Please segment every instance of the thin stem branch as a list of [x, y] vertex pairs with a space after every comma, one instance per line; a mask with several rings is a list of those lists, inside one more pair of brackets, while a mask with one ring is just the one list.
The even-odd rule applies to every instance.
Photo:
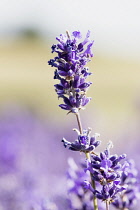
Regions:
[[109, 210], [109, 203], [107, 199], [106, 202], [106, 210]]
[[[97, 197], [95, 195], [93, 198], [94, 209], [97, 210], [98, 210], [98, 206]], [[92, 180], [92, 186], [95, 190], [96, 188], [95, 183], [96, 182]]]
[[74, 114], [76, 115], [77, 120], [80, 133], [81, 135], [82, 133], [82, 126], [79, 113]]
[[[95, 196], [93, 196], [93, 200], [94, 210], [98, 210], [98, 206], [97, 197]], [[92, 186], [95, 190], [96, 188], [95, 182], [92, 178], [92, 174], [90, 172], [91, 182]], [[88, 153], [86, 153], [86, 157], [89, 161], [90, 159], [90, 154]]]
[[[77, 120], [80, 133], [81, 135], [83, 133], [82, 128], [82, 126], [80, 118], [80, 114], [78, 113], [74, 114], [76, 115]], [[94, 210], [98, 210], [98, 205], [96, 196], [93, 196], [93, 200]], [[92, 175], [90, 172], [92, 186], [95, 190], [96, 188], [95, 183], [93, 179], [92, 180]], [[89, 161], [90, 159], [90, 153], [88, 152], [86, 154], [85, 152], [86, 155], [86, 157]]]

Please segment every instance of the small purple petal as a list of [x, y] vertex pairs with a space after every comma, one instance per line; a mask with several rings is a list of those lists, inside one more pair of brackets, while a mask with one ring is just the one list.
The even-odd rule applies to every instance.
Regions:
[[88, 104], [91, 99], [91, 97], [86, 97], [85, 95], [82, 99], [82, 106], [84, 106]]
[[71, 107], [65, 104], [61, 104], [58, 106], [65, 110], [71, 110]]
[[78, 31], [74, 31], [72, 34], [74, 37], [79, 39], [83, 37], [82, 36], [80, 32]]

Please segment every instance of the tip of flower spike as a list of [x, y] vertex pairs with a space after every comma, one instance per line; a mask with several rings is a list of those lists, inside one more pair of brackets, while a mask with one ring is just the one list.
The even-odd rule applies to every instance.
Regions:
[[66, 29], [66, 33], [69, 40], [71, 38], [70, 35], [69, 31], [67, 30]]
[[64, 143], [63, 144], [65, 148], [70, 145], [72, 144], [69, 142], [64, 138], [60, 141]]
[[73, 32], [72, 33], [72, 34], [74, 37], [78, 39], [82, 38], [82, 36], [80, 32], [81, 31], [75, 31]]
[[91, 33], [89, 29], [86, 36], [86, 38], [89, 38], [90, 37], [90, 33]]
[[121, 157], [121, 159], [125, 159], [127, 155], [125, 154], [123, 154], [119, 157]]
[[107, 148], [105, 149], [110, 150], [112, 147], [113, 149], [113, 142], [111, 141], [109, 141], [108, 145], [107, 143]]
[[83, 183], [84, 190], [85, 189], [90, 189], [90, 184], [86, 179]]
[[95, 137], [100, 137], [100, 134], [99, 133], [95, 133]]

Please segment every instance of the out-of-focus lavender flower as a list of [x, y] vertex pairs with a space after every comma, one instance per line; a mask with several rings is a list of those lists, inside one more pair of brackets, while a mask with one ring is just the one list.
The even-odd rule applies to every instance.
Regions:
[[85, 187], [91, 190], [96, 197], [104, 201], [108, 201], [110, 203], [115, 199], [119, 192], [121, 192], [127, 188], [127, 185], [122, 185], [121, 180], [122, 175], [123, 171], [123, 165], [119, 162], [127, 156], [125, 155], [119, 155], [121, 156], [115, 155], [110, 155], [110, 148], [112, 147], [112, 143], [110, 142], [108, 145], [108, 146], [105, 151], [100, 153], [100, 156], [94, 155], [93, 153], [92, 158], [92, 159], [90, 162], [88, 159], [87, 164], [87, 169], [85, 170], [89, 170], [91, 174], [93, 181], [100, 183], [100, 189], [97, 188], [96, 190], [92, 188], [92, 186], [86, 182], [85, 183]]
[[56, 207], [55, 203], [51, 202], [50, 200], [44, 199], [39, 199], [35, 201], [29, 206], [28, 210], [58, 210], [57, 205]]
[[[68, 192], [68, 200], [69, 208], [67, 209], [76, 210], [93, 210], [93, 194], [89, 191], [85, 191], [84, 187], [83, 186], [83, 182], [85, 179], [89, 180], [91, 176], [82, 169], [84, 168], [80, 169], [72, 158], [70, 158], [68, 159], [69, 167], [67, 174]], [[103, 203], [101, 202], [99, 202], [99, 209], [101, 210], [105, 209], [103, 207]], [[83, 167], [83, 164], [82, 165]]]
[[125, 162], [123, 166], [123, 170], [121, 178], [121, 185], [127, 184], [127, 189], [121, 193], [119, 197], [112, 203], [117, 209], [133, 209], [137, 202], [140, 197], [140, 183], [138, 177], [138, 172], [135, 167], [134, 161], [133, 160], [129, 160]]
[[57, 210], [56, 205], [49, 202], [50, 196], [50, 187], [47, 183], [50, 182], [50, 175], [52, 172], [47, 168], [48, 164], [49, 150], [47, 147], [49, 139], [53, 139], [56, 138], [54, 134], [52, 138], [51, 125], [47, 125], [47, 122], [42, 119], [33, 112], [25, 108], [11, 105], [10, 108], [5, 108], [0, 114], [0, 210], [30, 210], [32, 206], [37, 206], [36, 210], [40, 209], [43, 210]]
[[0, 137], [0, 172], [1, 176], [3, 174], [14, 172], [17, 170], [17, 156], [19, 151], [18, 150], [18, 146], [20, 145], [16, 145], [16, 140], [14, 140], [11, 142], [10, 138], [11, 138], [10, 134], [5, 135], [1, 133], [3, 135], [1, 136]]
[[83, 152], [85, 153], [89, 152], [93, 152], [94, 149], [99, 145], [100, 145], [100, 141], [96, 139], [100, 135], [96, 133], [94, 136], [90, 137], [91, 128], [90, 130], [90, 128], [86, 130], [83, 130], [83, 132], [81, 135], [80, 132], [76, 129], [73, 130], [77, 131], [78, 135], [78, 140], [77, 138], [74, 142], [70, 142], [68, 141], [64, 138], [63, 137], [62, 141], [64, 145], [64, 147], [68, 147], [70, 150]]
[[61, 33], [60, 37], [56, 37], [56, 39], [59, 43], [57, 45], [53, 45], [52, 48], [52, 53], [56, 51], [57, 55], [54, 59], [50, 59], [48, 63], [51, 66], [56, 68], [55, 74], [54, 75], [54, 79], [58, 79], [60, 83], [55, 85], [55, 89], [57, 93], [59, 98], [63, 98], [64, 104], [60, 104], [59, 106], [63, 109], [73, 113], [76, 113], [82, 108], [89, 102], [91, 98], [90, 97], [86, 97], [86, 94], [87, 90], [91, 84], [91, 82], [87, 82], [86, 79], [91, 73], [89, 72], [88, 67], [84, 66], [90, 61], [90, 57], [93, 57], [93, 52], [92, 54], [91, 50], [93, 43], [94, 42], [90, 40], [90, 32], [89, 30], [84, 41], [79, 43], [78, 42], [78, 41], [82, 36], [80, 32], [79, 31], [75, 31], [70, 35], [67, 31], [66, 35]]
[[20, 139], [19, 131], [18, 129], [16, 133], [16, 125], [12, 122], [11, 118], [7, 119], [6, 118], [1, 116], [0, 119], [0, 175], [4, 175], [7, 173], [13, 173], [18, 170], [18, 166], [17, 161], [18, 163], [18, 157], [20, 150], [20, 142], [19, 137]]

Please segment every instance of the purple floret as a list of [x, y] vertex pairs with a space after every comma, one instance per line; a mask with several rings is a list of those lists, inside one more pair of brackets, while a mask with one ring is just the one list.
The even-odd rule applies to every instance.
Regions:
[[[82, 166], [82, 171], [72, 158], [68, 158], [69, 168], [67, 172], [68, 193], [69, 207], [68, 209], [73, 210], [93, 210], [93, 193], [92, 193], [88, 190], [90, 187], [90, 185], [88, 181], [82, 182], [86, 179], [89, 180], [90, 178], [89, 174], [84, 172], [83, 167], [85, 166]], [[99, 200], [98, 205], [99, 209], [102, 210], [103, 210], [104, 203], [100, 201]], [[86, 188], [86, 191], [85, 189]], [[91, 189], [92, 191], [92, 188]]]
[[[84, 129], [83, 134], [79, 134], [80, 133], [76, 130], [78, 132], [78, 140], [77, 138], [74, 142], [70, 142], [68, 141], [64, 138], [63, 137], [62, 141], [64, 145], [64, 147], [68, 147], [70, 150], [74, 151], [78, 151], [86, 153], [89, 152], [93, 152], [94, 149], [99, 145], [100, 145], [100, 141], [95, 138], [97, 138], [99, 134], [96, 134], [92, 137], [89, 136], [90, 130], [85, 130]], [[94, 142], [93, 140], [94, 138]]]

